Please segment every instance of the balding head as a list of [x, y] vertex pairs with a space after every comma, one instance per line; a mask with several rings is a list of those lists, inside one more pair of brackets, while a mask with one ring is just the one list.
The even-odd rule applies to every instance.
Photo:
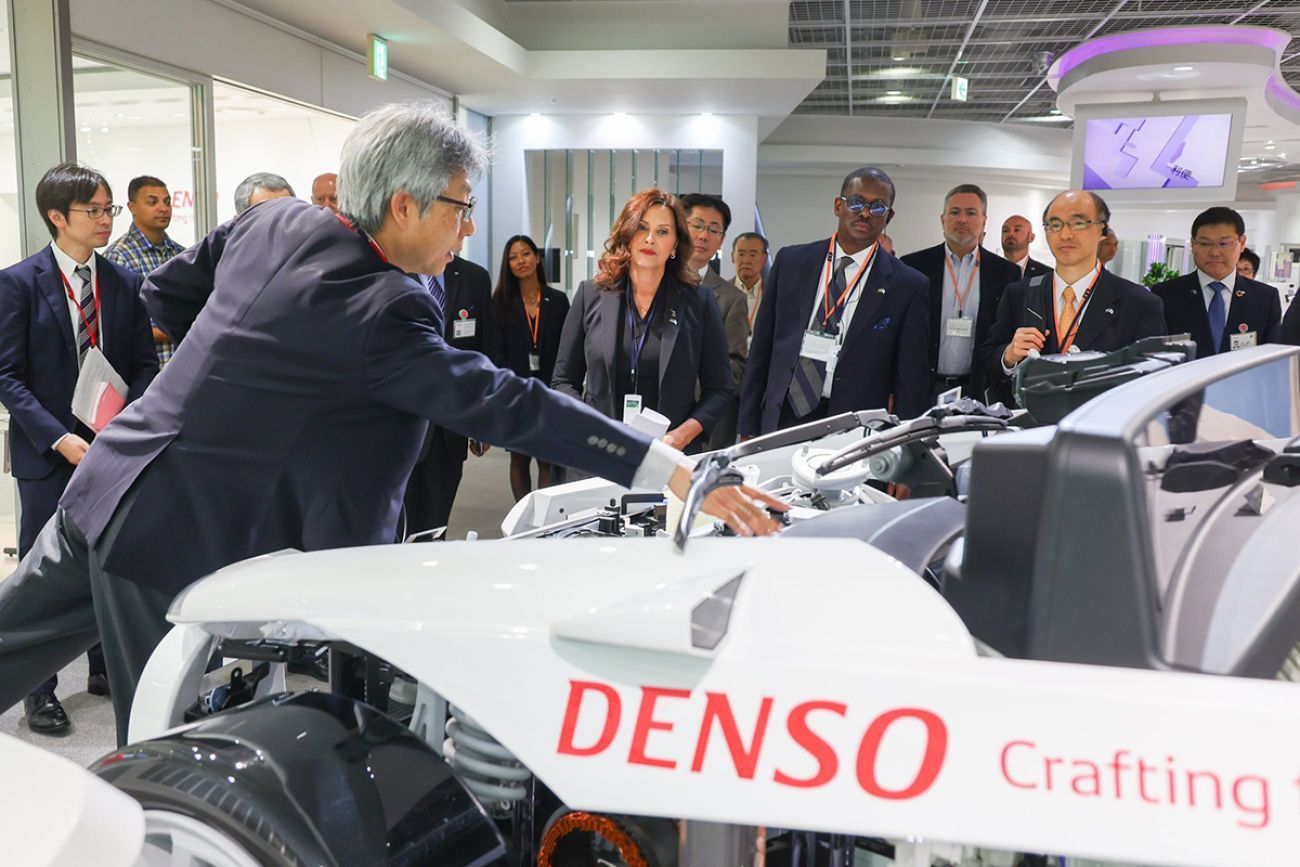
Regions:
[[1014, 262], [1019, 262], [1027, 256], [1029, 247], [1036, 237], [1033, 231], [1031, 222], [1023, 215], [1013, 215], [1005, 220], [1002, 226], [1001, 240], [1003, 252], [1007, 259]]
[[319, 175], [313, 180], [311, 192], [311, 200], [313, 204], [338, 212], [337, 173], [328, 172]]

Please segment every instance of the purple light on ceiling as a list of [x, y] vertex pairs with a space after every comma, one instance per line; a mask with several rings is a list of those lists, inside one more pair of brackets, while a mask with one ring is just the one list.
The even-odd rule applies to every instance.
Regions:
[[1280, 52], [1290, 40], [1290, 35], [1268, 28], [1206, 25], [1175, 28], [1162, 28], [1121, 33], [1090, 40], [1072, 49], [1058, 59], [1051, 70], [1050, 82], [1054, 89], [1075, 68], [1100, 56], [1121, 51], [1183, 45], [1247, 45], [1267, 48]]
[[1300, 95], [1276, 75], [1272, 75], [1267, 81], [1265, 89], [1267, 94], [1275, 98], [1290, 108], [1300, 111]]

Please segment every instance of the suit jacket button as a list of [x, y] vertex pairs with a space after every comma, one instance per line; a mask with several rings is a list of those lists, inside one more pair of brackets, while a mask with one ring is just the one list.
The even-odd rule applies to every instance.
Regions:
[[604, 448], [607, 443], [607, 439], [603, 438], [598, 438], [595, 444], [598, 448]]
[[593, 435], [588, 437], [588, 445], [595, 446], [598, 442], [598, 437]]
[[618, 449], [617, 444], [613, 443], [609, 443], [606, 448], [607, 452], [611, 453], [615, 453]]
[[617, 450], [617, 454], [620, 458], [626, 454], [626, 447], [619, 447]]

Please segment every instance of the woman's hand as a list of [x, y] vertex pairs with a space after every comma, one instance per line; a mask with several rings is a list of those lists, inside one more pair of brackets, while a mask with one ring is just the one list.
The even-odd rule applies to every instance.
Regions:
[[662, 437], [662, 441], [680, 451], [684, 451], [688, 445], [703, 433], [702, 425], [694, 418], [689, 418], [676, 428], [669, 431]]
[[[782, 513], [788, 509], [788, 505], [768, 493], [746, 485], [719, 487], [706, 497], [701, 507], [702, 511], [724, 521], [733, 531], [742, 536], [768, 535], [777, 531], [781, 525], [768, 514], [764, 505]], [[686, 465], [679, 465], [670, 479], [669, 488], [680, 499], [684, 500], [691, 483], [692, 469]]]

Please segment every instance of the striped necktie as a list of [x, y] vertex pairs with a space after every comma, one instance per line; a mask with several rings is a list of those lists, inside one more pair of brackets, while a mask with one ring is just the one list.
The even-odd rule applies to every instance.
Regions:
[[77, 340], [79, 364], [84, 363], [85, 357], [91, 346], [97, 344], [99, 328], [90, 268], [86, 265], [75, 266], [74, 274], [81, 282], [79, 294], [79, 304], [81, 312], [79, 318]]
[[445, 328], [446, 317], [445, 306], [445, 290], [442, 275], [421, 275], [421, 278], [432, 295], [434, 303], [438, 313], [440, 328]]

